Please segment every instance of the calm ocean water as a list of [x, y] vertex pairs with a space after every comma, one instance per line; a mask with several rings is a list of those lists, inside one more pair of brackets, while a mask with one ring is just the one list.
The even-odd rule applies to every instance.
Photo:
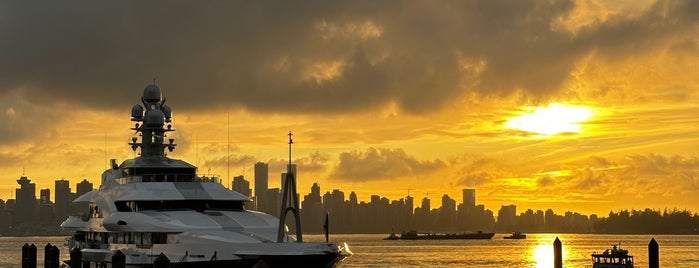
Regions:
[[[699, 267], [699, 235], [602, 235], [580, 234], [528, 234], [527, 240], [503, 240], [504, 234], [498, 234], [490, 240], [445, 240], [423, 241], [391, 241], [381, 240], [387, 235], [374, 235], [355, 234], [351, 235], [331, 235], [331, 240], [347, 242], [354, 255], [341, 264], [342, 268], [355, 267], [526, 267], [553, 267], [553, 242], [557, 235], [563, 244], [563, 257], [564, 267], [584, 267], [590, 264], [590, 254], [595, 251], [600, 252], [618, 242], [634, 256], [636, 267], [648, 267], [647, 246], [651, 238], [655, 238], [660, 247], [660, 267]], [[64, 237], [0, 237], [0, 267], [20, 267], [21, 248], [24, 243], [34, 243], [38, 248], [38, 257], [39, 267], [43, 267], [43, 249], [46, 243], [56, 244], [61, 250], [62, 259], [69, 259], [69, 252], [63, 245]], [[324, 235], [304, 235], [305, 241], [324, 241]]]

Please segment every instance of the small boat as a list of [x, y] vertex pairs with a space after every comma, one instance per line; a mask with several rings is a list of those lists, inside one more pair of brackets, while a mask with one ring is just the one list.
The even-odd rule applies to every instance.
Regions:
[[602, 253], [592, 253], [592, 268], [634, 268], [633, 260], [633, 256], [629, 255], [627, 250], [623, 249], [619, 246], [613, 245], [612, 249], [607, 249]]
[[511, 235], [503, 237], [505, 238], [503, 239], [526, 239], [526, 234], [521, 232], [520, 232], [516, 231], [518, 232], [513, 232]]
[[496, 233], [484, 232], [480, 231], [471, 233], [442, 233], [444, 234], [436, 233], [419, 233], [416, 231], [412, 230], [407, 232], [403, 232], [400, 236], [393, 233], [388, 236], [383, 240], [428, 240], [451, 239], [491, 239]]

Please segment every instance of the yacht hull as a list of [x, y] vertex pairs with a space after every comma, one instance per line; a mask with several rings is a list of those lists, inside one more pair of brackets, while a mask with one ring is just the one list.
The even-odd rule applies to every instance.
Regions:
[[[269, 267], [328, 267], [326, 268], [336, 267], [346, 256], [335, 254], [322, 255], [268, 256], [241, 256], [243, 259], [231, 260], [214, 260], [204, 261], [182, 262], [171, 263], [168, 267], [173, 268], [222, 268], [239, 267], [243, 268], [248, 267], [260, 268]], [[153, 264], [127, 264], [126, 267], [139, 268], [153, 268]], [[104, 263], [104, 267], [112, 267], [111, 263]], [[98, 265], [97, 267], [103, 267]]]

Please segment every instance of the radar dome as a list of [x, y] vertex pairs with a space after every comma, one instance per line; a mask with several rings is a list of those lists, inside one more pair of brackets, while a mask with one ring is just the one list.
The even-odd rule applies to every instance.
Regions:
[[137, 104], [135, 104], [132, 108], [132, 119], [137, 120], [141, 120], [143, 117], [144, 109], [141, 105]]
[[156, 85], [154, 84], [150, 84], [145, 88], [143, 93], [143, 97], [146, 102], [157, 102], [161, 100], [161, 92], [160, 88]]
[[146, 126], [151, 127], [162, 127], [164, 124], [165, 120], [165, 116], [163, 112], [159, 109], [154, 109], [146, 112], [145, 123]]
[[170, 107], [166, 105], [162, 105], [161, 108], [162, 112], [163, 111], [165, 117], [165, 121], [170, 123], [172, 115], [172, 111]]

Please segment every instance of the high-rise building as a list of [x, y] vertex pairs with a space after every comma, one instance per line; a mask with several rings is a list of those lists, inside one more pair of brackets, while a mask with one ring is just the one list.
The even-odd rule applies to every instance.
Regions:
[[[295, 179], [298, 185], [298, 179], [299, 177], [297, 172], [297, 168], [296, 164], [287, 165], [287, 170], [291, 171], [291, 172], [294, 176]], [[283, 187], [284, 185], [285, 180], [287, 172], [283, 172], [281, 175], [281, 181], [280, 186]]]
[[40, 205], [47, 204], [51, 203], [50, 198], [50, 188], [40, 189], [40, 196], [39, 203]]
[[305, 231], [314, 232], [322, 232], [321, 224], [322, 220], [322, 205], [320, 193], [320, 188], [318, 184], [314, 183], [311, 188], [311, 192], [307, 195], [305, 195], [301, 205], [302, 216], [301, 218]]
[[234, 177], [233, 182], [233, 190], [249, 197], [251, 196], [251, 191], [249, 181], [245, 180], [243, 175], [238, 176]]
[[64, 219], [68, 217], [69, 213], [70, 204], [72, 201], [72, 194], [70, 186], [70, 181], [65, 179], [55, 179], [54, 196], [54, 213], [56, 217], [60, 219]]
[[474, 189], [463, 189], [463, 193], [462, 191], [463, 197], [463, 203], [466, 207], [466, 209], [470, 209], [475, 207], [476, 205], [476, 190]]
[[513, 228], [515, 228], [516, 220], [516, 205], [509, 205], [507, 206], [503, 205], [498, 212], [497, 224], [502, 228], [501, 231], [514, 231]]
[[37, 212], [36, 193], [36, 185], [29, 180], [26, 176], [22, 176], [16, 181], [20, 185], [20, 189], [16, 189], [16, 202], [14, 212], [16, 222], [29, 222], [33, 221], [36, 217]]
[[421, 204], [421, 208], [427, 211], [428, 213], [431, 210], [430, 201], [431, 200], [426, 197], [424, 199], [423, 197]]
[[93, 184], [86, 179], [83, 179], [81, 182], [76, 184], [76, 197], [78, 197], [93, 190]]
[[255, 205], [255, 209], [260, 211], [264, 211], [264, 199], [267, 193], [268, 185], [268, 163], [258, 162], [254, 166], [254, 185]]
[[268, 189], [264, 199], [266, 201], [263, 205], [265, 209], [263, 212], [276, 216], [278, 216], [281, 210], [280, 205], [281, 207], [281, 203], [280, 196], [281, 195], [280, 188], [270, 188], [272, 189]]

